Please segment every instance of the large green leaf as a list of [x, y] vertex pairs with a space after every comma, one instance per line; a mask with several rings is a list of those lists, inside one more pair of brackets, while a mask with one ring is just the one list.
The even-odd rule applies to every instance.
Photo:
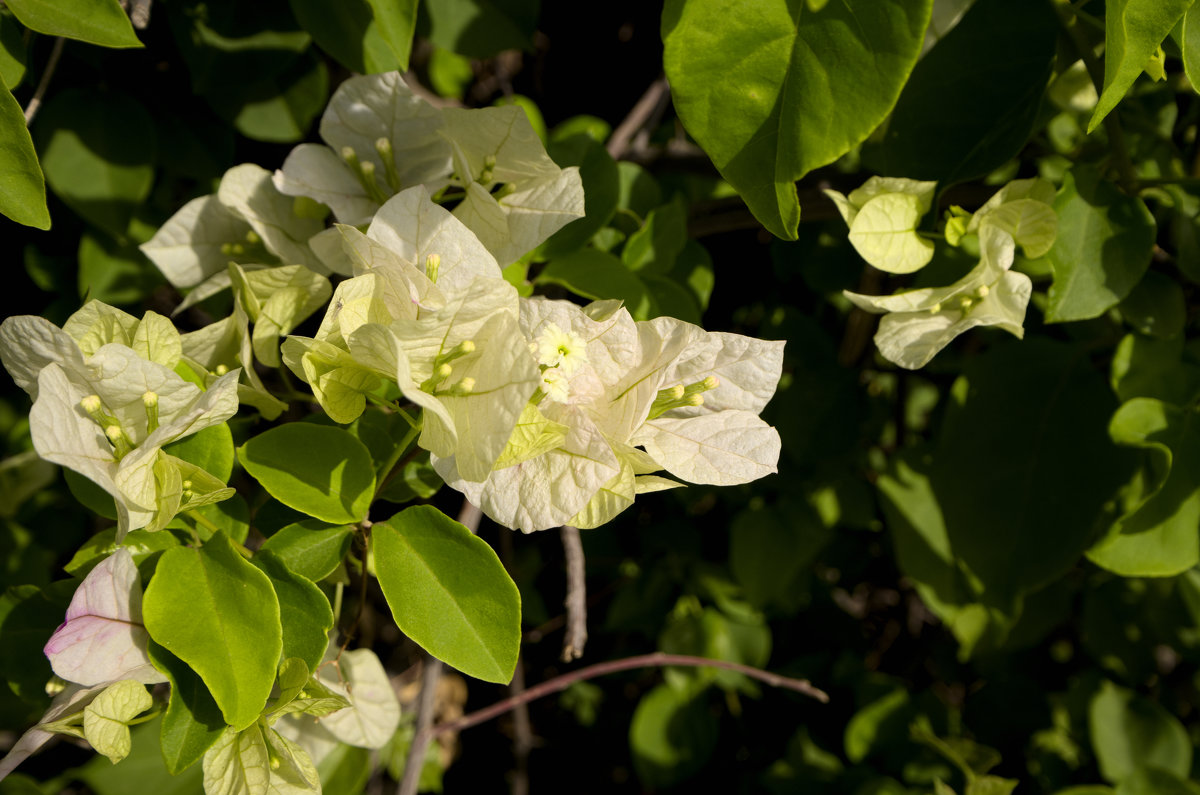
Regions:
[[511, 679], [519, 652], [521, 611], [519, 591], [489, 545], [431, 506], [414, 506], [372, 527], [372, 541], [377, 577], [399, 628], [428, 652], [466, 674], [486, 681], [506, 683]]
[[1105, 9], [1105, 69], [1103, 90], [1088, 125], [1087, 132], [1091, 133], [1122, 99], [1142, 72], [1151, 57], [1195, 0], [1108, 0]]
[[133, 212], [148, 196], [153, 182], [157, 143], [153, 118], [141, 103], [125, 94], [84, 89], [68, 89], [54, 93], [37, 117], [36, 131], [47, 183], [59, 198], [81, 216], [120, 240], [124, 239]]
[[951, 547], [982, 585], [984, 603], [1007, 609], [1020, 594], [1051, 582], [1076, 563], [1089, 542], [1102, 507], [1130, 472], [1131, 456], [1113, 445], [1104, 430], [1115, 406], [1109, 388], [1093, 370], [1084, 351], [1040, 338], [998, 347], [973, 361], [954, 390], [954, 399], [947, 411], [931, 474], [931, 483], [941, 506]]
[[1055, 198], [1054, 208], [1059, 220], [1058, 235], [1047, 257], [1054, 272], [1054, 281], [1049, 289], [1046, 316], [1048, 323], [1096, 318], [1123, 299], [1139, 281], [1149, 265], [1156, 236], [1155, 220], [1140, 198], [1127, 196], [1091, 169], [1077, 168], [1065, 175], [1063, 187]]
[[18, 87], [26, 73], [26, 65], [28, 54], [26, 45], [24, 40], [23, 29], [13, 18], [7, 15], [0, 15], [0, 79], [10, 90]]
[[23, 111], [7, 87], [0, 83], [0, 184], [4, 185], [0, 193], [0, 213], [19, 223], [45, 230], [50, 228], [50, 218], [47, 206], [43, 174], [26, 125]]
[[261, 550], [251, 561], [269, 577], [279, 602], [284, 658], [301, 658], [311, 671], [316, 670], [323, 657], [328, 641], [327, 634], [333, 625], [334, 617], [328, 600], [319, 588], [311, 581], [289, 569], [280, 557], [269, 550]]
[[226, 728], [222, 713], [200, 677], [181, 660], [161, 646], [152, 642], [148, 650], [151, 661], [168, 679], [171, 686], [167, 708], [163, 718], [160, 738], [163, 760], [171, 775], [177, 775], [200, 759]]
[[1025, 144], [1034, 123], [1053, 67], [1058, 28], [1051, 5], [1043, 0], [977, 0], [959, 23], [916, 66], [895, 107], [879, 151], [864, 150], [864, 158], [884, 174], [939, 181], [944, 185], [982, 175], [1005, 163]]
[[366, 447], [347, 432], [338, 428], [306, 423], [293, 423], [273, 428], [249, 440], [237, 450], [244, 468], [273, 496], [285, 505], [327, 522], [339, 524], [358, 522], [365, 518], [373, 496], [375, 477], [371, 457]]
[[1190, 771], [1192, 756], [1192, 743], [1183, 725], [1160, 705], [1108, 681], [1092, 699], [1089, 708], [1089, 725], [1091, 740], [1103, 778], [1115, 784], [1140, 768], [1159, 768], [1186, 778]]
[[770, 0], [748, 4], [735, 0], [668, 0], [663, 13], [664, 64], [678, 116], [724, 177], [738, 190], [757, 219], [776, 236], [796, 240], [800, 211], [794, 182], [810, 171], [832, 162], [865, 139], [892, 109], [916, 61], [930, 16], [931, 0], [846, 0], [812, 11], [800, 0]]
[[163, 553], [144, 596], [143, 617], [151, 638], [195, 670], [208, 688], [229, 725], [241, 729], [256, 721], [270, 694], [282, 648], [279, 603], [269, 577], [243, 558], [224, 535], [216, 532], [201, 548], [175, 548]]
[[106, 47], [117, 48], [141, 47], [130, 21], [118, 0], [9, 0], [5, 3], [22, 24], [34, 31], [48, 35], [76, 39]]
[[1088, 557], [1098, 565], [1126, 576], [1175, 576], [1200, 562], [1200, 466], [1200, 419], [1194, 409], [1177, 407], [1152, 398], [1138, 397], [1123, 404], [1113, 416], [1109, 428], [1113, 441], [1126, 446], [1144, 450], [1144, 463], [1129, 487], [1127, 512], [1113, 524], [1107, 535], [1088, 551]]

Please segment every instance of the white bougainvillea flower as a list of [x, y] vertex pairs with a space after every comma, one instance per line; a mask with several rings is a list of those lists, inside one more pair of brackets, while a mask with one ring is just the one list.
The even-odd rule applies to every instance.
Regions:
[[320, 274], [329, 272], [308, 244], [309, 239], [322, 230], [325, 210], [316, 206], [308, 207], [277, 190], [268, 171], [254, 164], [243, 164], [232, 168], [224, 174], [217, 193], [191, 200], [173, 216], [140, 248], [176, 288], [192, 290], [175, 312], [180, 311], [228, 287], [231, 280], [226, 266], [232, 261], [250, 269], [278, 264], [301, 265]]
[[[161, 529], [178, 510], [225, 498], [233, 492], [202, 471], [162, 452], [162, 446], [227, 419], [237, 411], [237, 370], [220, 377], [205, 391], [184, 380], [163, 362], [144, 358], [135, 348], [112, 341], [91, 350], [97, 339], [84, 335], [85, 350], [70, 334], [38, 316], [8, 317], [0, 326], [0, 358], [14, 379], [35, 401], [29, 415], [33, 445], [41, 457], [87, 476], [115, 498], [118, 517], [118, 542], [130, 529]], [[178, 364], [179, 360], [176, 345], [147, 343], [145, 351]], [[134, 331], [135, 342], [141, 328], [164, 330], [159, 322], [143, 320]], [[97, 318], [114, 317], [93, 307], [86, 315]], [[75, 316], [66, 327], [76, 328]]]
[[1032, 287], [1029, 277], [1009, 270], [1013, 262], [1016, 244], [1010, 234], [998, 225], [984, 222], [979, 229], [981, 259], [978, 265], [960, 280], [946, 287], [911, 290], [888, 296], [867, 296], [846, 291], [845, 295], [860, 308], [873, 313], [886, 313], [875, 336], [875, 341], [882, 355], [899, 366], [911, 369], [921, 368], [958, 335], [977, 326], [996, 325], [1020, 338], [1023, 334], [1023, 322]]
[[240, 302], [235, 302], [232, 315], [181, 336], [183, 362], [192, 372], [196, 381], [209, 388], [214, 381], [234, 369], [241, 368], [241, 379], [237, 386], [238, 403], [255, 407], [266, 420], [274, 420], [287, 408], [287, 404], [273, 396], [266, 388], [253, 365], [254, 358], [248, 317]]
[[596, 527], [632, 504], [636, 494], [681, 485], [675, 481], [649, 474], [661, 470], [690, 482], [726, 485], [747, 482], [775, 471], [780, 449], [778, 433], [757, 416], [774, 392], [781, 373], [783, 343], [758, 340], [734, 334], [714, 333], [668, 317], [637, 323], [616, 301], [597, 302], [584, 309], [570, 302], [539, 299], [522, 300], [521, 325], [531, 350], [538, 356], [543, 385], [525, 409], [508, 446], [485, 483], [471, 483], [461, 476], [455, 459], [433, 456], [433, 463], [443, 478], [498, 522], [527, 532], [568, 523], [583, 527]]
[[872, 266], [891, 273], [911, 273], [927, 265], [934, 253], [934, 244], [917, 233], [916, 229], [921, 217], [929, 211], [936, 186], [936, 182], [924, 182], [901, 178], [873, 177], [847, 196], [832, 190], [823, 191], [835, 204], [850, 230], [849, 239], [860, 255]]
[[1045, 255], [1052, 247], [1057, 234], [1057, 216], [1052, 206], [1056, 192], [1053, 184], [1042, 177], [1011, 181], [993, 195], [981, 208], [972, 215], [966, 227], [966, 233], [977, 233], [983, 223], [991, 224], [1008, 232], [1029, 258], [1036, 258]]
[[447, 183], [452, 171], [450, 146], [439, 133], [444, 124], [440, 110], [414, 95], [397, 72], [352, 77], [338, 87], [320, 121], [320, 135], [328, 146], [304, 143], [294, 149], [274, 177], [275, 185], [283, 194], [308, 197], [329, 206], [339, 222], [352, 225], [366, 225], [389, 197], [405, 189], [421, 184], [435, 192]]
[[64, 622], [45, 645], [45, 652], [55, 674], [67, 681], [88, 687], [118, 680], [131, 679], [148, 684], [168, 681], [150, 663], [146, 650], [149, 636], [144, 627], [141, 610], [142, 592], [140, 576], [130, 550], [122, 547], [94, 567], [77, 589], [68, 608]]
[[443, 112], [445, 123], [444, 134], [453, 147], [456, 184], [466, 192], [454, 212], [479, 238], [502, 266], [513, 262], [545, 240], [564, 225], [584, 215], [584, 192], [577, 167], [561, 168], [549, 157], [522, 108], [515, 106], [475, 109], [446, 108]]

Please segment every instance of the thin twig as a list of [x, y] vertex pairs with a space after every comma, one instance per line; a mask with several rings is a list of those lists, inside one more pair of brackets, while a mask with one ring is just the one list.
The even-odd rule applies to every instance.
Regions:
[[575, 683], [599, 676], [638, 668], [664, 666], [713, 667], [736, 671], [774, 687], [782, 687], [809, 696], [822, 703], [829, 703], [828, 694], [812, 685], [808, 680], [786, 677], [739, 663], [692, 656], [656, 652], [592, 665], [554, 678], [527, 690], [519, 697], [512, 697], [454, 720], [433, 726], [429, 731], [433, 735], [463, 730], [487, 721], [518, 706], [563, 690]]
[[562, 542], [564, 547], [567, 571], [567, 594], [564, 602], [567, 616], [567, 629], [561, 659], [567, 663], [582, 657], [588, 635], [587, 628], [587, 600], [584, 553], [578, 528], [565, 524], [561, 529]]
[[[418, 701], [414, 736], [406, 758], [403, 776], [397, 791], [399, 795], [417, 795], [420, 774], [429, 745], [434, 735], [431, 728], [433, 718], [436, 689], [441, 673], [442, 663], [430, 655], [426, 654], [421, 689]], [[477, 532], [482, 516], [480, 509], [465, 499], [457, 520], [473, 533]]]
[[401, 795], [416, 795], [427, 749], [433, 736], [430, 729], [434, 714], [437, 685], [441, 675], [442, 662], [427, 655], [422, 673], [422, 682], [418, 702], [414, 735], [406, 760], [403, 775], [397, 792]]
[[620, 159], [627, 151], [635, 135], [656, 113], [661, 114], [660, 107], [664, 107], [669, 95], [669, 85], [664, 75], [653, 82], [624, 119], [613, 132], [606, 146], [608, 152], [615, 159]]
[[41, 105], [50, 81], [59, 62], [65, 41], [64, 37], [56, 37], [53, 48], [34, 94], [24, 112], [25, 122], [28, 127]]

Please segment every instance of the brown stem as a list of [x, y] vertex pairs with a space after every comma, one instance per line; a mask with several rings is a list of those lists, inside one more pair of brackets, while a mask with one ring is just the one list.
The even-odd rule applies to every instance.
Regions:
[[613, 132], [606, 146], [609, 153], [614, 159], [619, 159], [627, 152], [634, 137], [645, 124], [659, 112], [669, 97], [669, 86], [664, 75], [653, 82], [624, 119]]
[[584, 553], [578, 528], [565, 524], [561, 529], [561, 536], [565, 554], [567, 573], [567, 594], [565, 600], [567, 627], [561, 659], [566, 663], [581, 658], [588, 637], [587, 626], [587, 600]]
[[41, 105], [51, 79], [59, 62], [65, 41], [64, 37], [57, 37], [50, 55], [34, 94], [24, 112], [25, 123], [28, 127]]
[[656, 653], [648, 654], [595, 664], [554, 678], [526, 690], [519, 696], [511, 697], [457, 719], [433, 726], [429, 731], [432, 735], [460, 731], [491, 719], [520, 705], [563, 690], [575, 683], [603, 675], [637, 668], [665, 666], [712, 667], [736, 671], [774, 687], [782, 687], [811, 697], [822, 703], [829, 703], [828, 694], [812, 685], [808, 680], [786, 677], [739, 663], [693, 656]]

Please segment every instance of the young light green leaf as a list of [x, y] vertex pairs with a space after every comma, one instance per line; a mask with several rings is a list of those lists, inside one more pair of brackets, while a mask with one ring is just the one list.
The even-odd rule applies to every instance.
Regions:
[[358, 522], [365, 518], [374, 492], [375, 476], [369, 452], [363, 444], [342, 429], [308, 423], [292, 423], [273, 428], [249, 440], [238, 449], [238, 456], [244, 467], [273, 496], [284, 504], [324, 521], [339, 524]]
[[432, 506], [414, 506], [372, 527], [372, 541], [379, 581], [394, 618], [401, 630], [433, 655], [466, 674], [487, 681], [505, 683], [512, 677], [520, 644], [520, 595], [492, 548]]
[[1141, 278], [1149, 264], [1156, 236], [1156, 223], [1140, 197], [1128, 196], [1090, 170], [1078, 168], [1068, 173], [1053, 206], [1059, 220], [1058, 235], [1047, 256], [1054, 273], [1054, 282], [1048, 290], [1047, 322], [1063, 322], [1097, 317], [1123, 299]]
[[241, 730], [256, 721], [271, 691], [282, 646], [279, 603], [269, 577], [243, 558], [224, 535], [217, 533], [200, 548], [175, 548], [164, 553], [146, 591], [143, 608], [146, 627], [153, 639], [196, 671], [210, 690], [229, 725]]
[[922, 237], [915, 231], [922, 214], [919, 197], [906, 193], [885, 193], [870, 199], [855, 214], [850, 226], [849, 239], [857, 251], [868, 263], [881, 270], [900, 274], [913, 272], [922, 268], [930, 261], [934, 252], [934, 243]]
[[129, 754], [132, 746], [128, 722], [154, 705], [153, 699], [143, 684], [133, 680], [121, 680], [104, 689], [83, 711], [83, 729], [85, 738], [96, 751], [106, 756], [116, 765]]
[[1105, 8], [1105, 70], [1103, 88], [1099, 101], [1088, 123], [1087, 132], [1091, 133], [1125, 96], [1158, 48], [1184, 14], [1192, 5], [1195, 0], [1111, 0]]
[[314, 670], [320, 662], [327, 645], [327, 633], [333, 627], [334, 617], [328, 599], [313, 582], [289, 570], [280, 558], [269, 550], [261, 551], [250, 561], [269, 576], [279, 602], [282, 632], [283, 654], [285, 658], [298, 658], [304, 661], [309, 670]]
[[7, 87], [0, 80], [0, 179], [6, 187], [0, 194], [0, 213], [19, 223], [45, 230], [50, 228], [50, 218], [46, 203], [45, 180], [21, 108]]
[[21, 23], [32, 30], [51, 36], [61, 36], [79, 40], [104, 47], [127, 48], [143, 46], [135, 34], [129, 19], [118, 0], [13, 0], [6, 4]]
[[1128, 401], [1115, 412], [1109, 426], [1109, 433], [1117, 444], [1144, 450], [1144, 462], [1127, 495], [1125, 512], [1086, 554], [1096, 564], [1125, 576], [1175, 576], [1200, 563], [1200, 539], [1195, 531], [1200, 518], [1200, 421], [1194, 409], [1177, 407], [1152, 398], [1139, 397]]
[[566, 436], [567, 426], [546, 419], [533, 403], [527, 403], [523, 410], [503, 451], [494, 465], [494, 469], [501, 469], [539, 456], [561, 445]]
[[[318, 681], [327, 687], [334, 697], [340, 696], [349, 701], [349, 706], [327, 714], [321, 719], [321, 727], [340, 742], [364, 748], [379, 748], [386, 744], [395, 732], [400, 720], [400, 706], [386, 671], [373, 651], [364, 648], [341, 653], [334, 664], [326, 665], [318, 672]], [[330, 652], [336, 653], [336, 647], [330, 644]]]
[[[865, 139], [892, 109], [917, 59], [930, 14], [931, 0], [859, 0], [828, 5], [817, 14], [802, 8], [800, 0], [775, 0], [758, 6], [748, 15], [735, 0], [670, 1], [663, 13], [664, 63], [675, 107], [688, 132], [699, 142], [723, 176], [741, 193], [754, 215], [776, 236], [795, 240], [800, 212], [794, 182], [810, 171], [831, 162]], [[855, 97], [852, 108], [840, 101], [846, 95]]]
[[203, 760], [204, 790], [207, 795], [268, 795], [271, 777], [270, 758], [261, 725], [254, 723], [243, 731], [229, 726], [205, 754]]
[[160, 740], [163, 759], [168, 771], [173, 775], [177, 775], [199, 760], [221, 735], [226, 727], [223, 715], [201, 678], [180, 659], [158, 644], [152, 643], [149, 648], [149, 656], [157, 668], [164, 673], [171, 685], [168, 703], [160, 731]]

